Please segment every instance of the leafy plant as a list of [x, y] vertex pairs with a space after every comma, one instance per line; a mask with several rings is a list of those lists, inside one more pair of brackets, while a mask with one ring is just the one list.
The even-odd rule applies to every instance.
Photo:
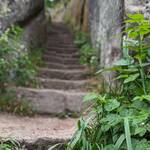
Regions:
[[0, 111], [2, 112], [6, 111], [5, 112], [16, 114], [22, 116], [33, 116], [34, 114], [32, 107], [28, 101], [22, 97], [16, 96], [18, 95], [14, 92], [16, 91], [11, 90], [13, 91], [8, 90], [10, 91], [7, 90], [7, 92], [0, 94]]
[[126, 36], [124, 40], [123, 52], [124, 56], [121, 60], [115, 63], [113, 68], [107, 68], [101, 71], [117, 71], [118, 75], [115, 80], [119, 81], [120, 87], [115, 91], [111, 91], [100, 94], [98, 93], [92, 93], [84, 97], [84, 102], [92, 101], [93, 108], [90, 114], [91, 118], [86, 122], [83, 118], [79, 121], [78, 126], [78, 130], [75, 135], [73, 139], [68, 143], [68, 150], [133, 150], [146, 150], [150, 149], [150, 110], [149, 112], [150, 104], [150, 97], [149, 74], [150, 57], [149, 52], [149, 43], [146, 41], [149, 41], [150, 27], [150, 20], [146, 20], [142, 14], [129, 14], [126, 23], [128, 23], [127, 29], [125, 30]]
[[0, 150], [23, 150], [20, 145], [19, 142], [15, 141], [17, 140], [9, 139], [1, 139], [0, 142]]
[[7, 86], [9, 84], [13, 82], [13, 84], [17, 83], [17, 85], [22, 85], [27, 86], [33, 79], [33, 78], [35, 75], [36, 74], [35, 69], [33, 66], [33, 64], [29, 58], [28, 52], [24, 45], [22, 44], [21, 40], [22, 30], [20, 27], [16, 27], [12, 26], [11, 28], [6, 30], [2, 35], [0, 38], [0, 87], [1, 91], [5, 89]]
[[92, 48], [91, 43], [87, 34], [83, 32], [77, 32], [77, 34], [76, 34], [74, 43], [79, 47], [80, 51], [80, 63], [83, 64], [89, 65], [91, 66], [95, 66], [97, 63], [97, 59], [95, 55], [94, 56], [94, 51], [96, 51]]

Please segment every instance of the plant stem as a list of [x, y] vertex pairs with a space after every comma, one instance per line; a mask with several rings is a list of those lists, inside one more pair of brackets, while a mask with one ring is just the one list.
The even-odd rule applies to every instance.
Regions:
[[140, 35], [139, 42], [140, 46], [139, 44], [140, 48], [140, 52], [139, 50], [140, 54], [140, 58], [138, 59], [140, 67], [140, 71], [142, 82], [143, 90], [145, 95], [147, 92], [146, 93], [145, 79], [145, 75], [142, 63], [142, 51], [143, 49], [142, 44], [142, 40], [143, 38], [141, 34], [138, 35]]

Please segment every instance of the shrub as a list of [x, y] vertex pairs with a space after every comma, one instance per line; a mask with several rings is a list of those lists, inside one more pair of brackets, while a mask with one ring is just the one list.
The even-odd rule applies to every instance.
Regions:
[[22, 85], [26, 86], [32, 81], [34, 76], [35, 76], [35, 69], [33, 65], [33, 64], [29, 58], [28, 52], [25, 47], [22, 43], [21, 41], [22, 29], [18, 27], [11, 27], [11, 28], [6, 30], [2, 35], [0, 38], [0, 88], [1, 90], [6, 88], [7, 84], [13, 83], [13, 85], [16, 81], [17, 85]]
[[80, 63], [83, 64], [90, 66], [96, 66], [97, 64], [97, 59], [94, 53], [95, 53], [95, 49], [93, 48], [88, 36], [86, 33], [80, 31], [80, 32], [78, 31], [75, 37], [75, 39], [74, 43], [79, 47], [80, 51]]
[[10, 139], [1, 139], [0, 142], [0, 150], [23, 150], [20, 145], [16, 140]]
[[34, 112], [31, 105], [25, 98], [19, 96], [14, 92], [16, 91], [10, 90], [8, 91], [7, 89], [7, 92], [0, 94], [0, 111], [5, 112], [11, 113], [21, 116], [33, 116], [34, 114]]
[[81, 118], [78, 124], [78, 129], [73, 139], [68, 144], [67, 150], [127, 150], [148, 150], [150, 147], [150, 89], [149, 82], [150, 81], [149, 74], [150, 57], [149, 52], [150, 47], [148, 42], [150, 31], [150, 20], [146, 20], [142, 14], [129, 14], [126, 21], [129, 25], [127, 29], [125, 30], [126, 36], [124, 40], [124, 45], [123, 49], [124, 57], [119, 61], [115, 63], [113, 68], [107, 68], [101, 71], [113, 70], [118, 71], [118, 77], [114, 80], [119, 80], [120, 84], [117, 91], [106, 92], [102, 94], [96, 93], [92, 93], [84, 97], [84, 101], [87, 102], [92, 101], [93, 105], [92, 111], [90, 114], [90, 118], [86, 120]]

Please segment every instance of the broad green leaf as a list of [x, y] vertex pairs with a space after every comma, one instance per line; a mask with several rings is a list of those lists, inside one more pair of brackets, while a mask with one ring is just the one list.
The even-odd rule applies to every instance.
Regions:
[[122, 119], [119, 115], [115, 114], [111, 114], [107, 115], [104, 119], [103, 117], [100, 121], [102, 125], [101, 128], [101, 130], [106, 132], [107, 131], [112, 127], [116, 126], [116, 125], [122, 121]]
[[105, 110], [108, 111], [112, 111], [119, 107], [120, 106], [120, 102], [119, 102], [115, 99], [111, 99], [107, 100], [106, 104], [104, 106]]
[[123, 81], [125, 82], [123, 83], [128, 83], [132, 81], [134, 81], [139, 77], [139, 73], [131, 75]]
[[133, 64], [134, 60], [130, 58], [126, 59], [122, 59], [118, 61], [113, 65], [117, 66], [127, 66]]
[[138, 135], [137, 134], [141, 136], [141, 137], [144, 136], [147, 131], [146, 128], [142, 127], [139, 127], [135, 129], [134, 135]]
[[86, 95], [83, 99], [84, 102], [88, 102], [92, 100], [95, 100], [98, 96], [98, 94], [96, 93], [90, 93]]
[[150, 95], [142, 95], [142, 98], [150, 102]]

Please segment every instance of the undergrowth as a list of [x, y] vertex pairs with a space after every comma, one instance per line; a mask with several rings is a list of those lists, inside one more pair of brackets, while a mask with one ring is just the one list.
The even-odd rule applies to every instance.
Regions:
[[78, 123], [78, 129], [72, 140], [68, 143], [67, 150], [149, 150], [150, 148], [150, 83], [149, 69], [150, 63], [150, 47], [149, 43], [150, 27], [150, 20], [146, 20], [142, 14], [129, 14], [126, 22], [128, 26], [125, 30], [125, 34], [123, 50], [124, 57], [120, 60], [116, 62], [112, 68], [106, 68], [97, 72], [100, 73], [106, 71], [117, 71], [118, 75], [114, 80], [116, 80], [118, 87], [117, 89], [111, 89], [111, 91], [99, 94], [100, 93], [93, 93], [89, 94], [84, 98], [84, 102], [92, 102], [92, 109], [87, 120], [82, 117]]
[[23, 150], [21, 147], [20, 143], [13, 139], [0, 139], [0, 150]]
[[93, 53], [95, 53], [95, 49], [93, 48], [91, 43], [90, 40], [89, 36], [85, 33], [80, 31], [77, 31], [75, 34], [75, 40], [74, 42], [78, 47], [80, 51], [80, 63], [84, 65], [90, 66], [91, 67], [95, 67], [97, 64], [97, 58], [95, 54]]
[[16, 113], [22, 115], [26, 115], [24, 114], [30, 115], [31, 111], [29, 105], [26, 101], [21, 98], [19, 99], [16, 93], [12, 95], [12, 91], [11, 94], [7, 89], [11, 87], [17, 86], [32, 87], [36, 87], [38, 83], [37, 82], [35, 76], [36, 78], [37, 72], [37, 66], [42, 65], [42, 54], [43, 50], [41, 49], [29, 51], [25, 46], [22, 41], [22, 35], [23, 31], [20, 27], [16, 26], [12, 26], [12, 27], [8, 29], [1, 35], [0, 40], [0, 110], [3, 111], [11, 112]]
[[15, 91], [11, 90], [8, 91], [7, 89], [7, 92], [3, 93], [0, 94], [0, 111], [2, 112], [6, 112], [14, 114], [21, 116], [33, 116], [34, 114], [34, 112], [31, 105], [28, 101], [28, 100], [22, 97], [19, 96], [21, 95], [17, 95], [17, 93]]
[[35, 69], [33, 64], [29, 58], [29, 55], [27, 50], [23, 44], [22, 45], [21, 39], [23, 30], [19, 27], [14, 27], [14, 26], [5, 31], [0, 38], [0, 90], [4, 90], [9, 84], [15, 84], [23, 86], [28, 86], [33, 80], [36, 74]]

